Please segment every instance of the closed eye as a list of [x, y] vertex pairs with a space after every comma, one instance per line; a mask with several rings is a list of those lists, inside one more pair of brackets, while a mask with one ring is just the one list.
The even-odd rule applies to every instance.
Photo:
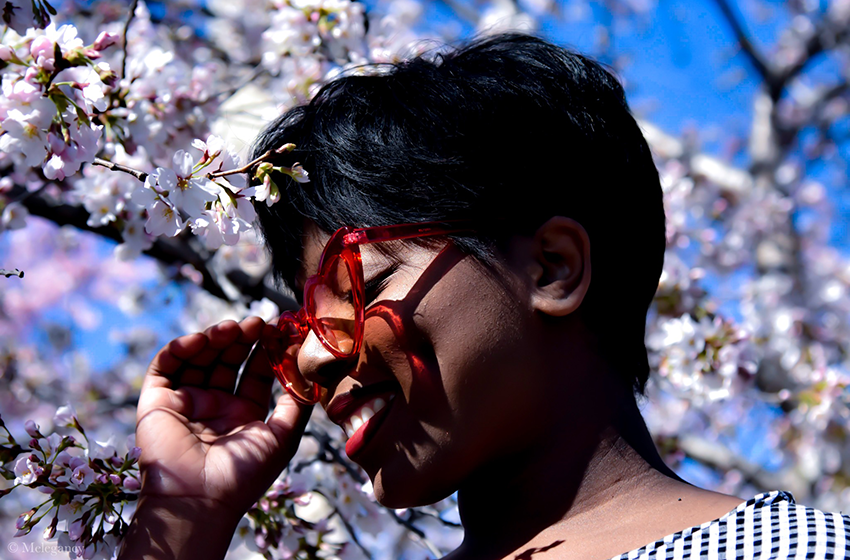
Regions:
[[383, 291], [387, 287], [392, 276], [398, 268], [398, 265], [392, 265], [384, 271], [365, 282], [365, 303], [367, 306], [377, 299]]

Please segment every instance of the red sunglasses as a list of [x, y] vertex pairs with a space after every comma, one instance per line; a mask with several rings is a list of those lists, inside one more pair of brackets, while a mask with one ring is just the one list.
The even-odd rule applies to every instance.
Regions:
[[335, 231], [326, 244], [319, 261], [318, 272], [307, 280], [304, 287], [303, 306], [298, 312], [285, 311], [280, 317], [276, 329], [267, 329], [262, 342], [277, 377], [286, 390], [298, 401], [305, 404], [313, 404], [319, 401], [321, 390], [319, 385], [308, 380], [298, 371], [297, 360], [298, 351], [311, 330], [327, 350], [337, 358], [348, 358], [358, 353], [362, 345], [365, 317], [365, 286], [359, 245], [378, 242], [444, 235], [472, 230], [472, 221], [460, 221], [432, 222], [365, 228], [344, 227]]

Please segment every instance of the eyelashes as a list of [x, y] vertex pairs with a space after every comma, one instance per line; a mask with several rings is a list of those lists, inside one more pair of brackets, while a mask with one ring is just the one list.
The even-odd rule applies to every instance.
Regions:
[[366, 305], [368, 305], [375, 301], [389, 284], [392, 277], [398, 268], [398, 265], [393, 265], [383, 271], [369, 280], [365, 282], [364, 291]]

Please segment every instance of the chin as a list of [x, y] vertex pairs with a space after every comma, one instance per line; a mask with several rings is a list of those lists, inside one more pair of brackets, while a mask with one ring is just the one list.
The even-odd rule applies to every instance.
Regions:
[[392, 477], [385, 474], [382, 469], [374, 477], [370, 472], [375, 498], [380, 504], [390, 509], [400, 509], [424, 506], [436, 503], [448, 497], [454, 492], [454, 488], [448, 488], [438, 484], [430, 484], [420, 476], [413, 473], [409, 476]]

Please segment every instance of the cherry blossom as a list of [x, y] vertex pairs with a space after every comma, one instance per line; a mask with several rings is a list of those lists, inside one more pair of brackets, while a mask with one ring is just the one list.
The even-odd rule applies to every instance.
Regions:
[[[52, 497], [59, 483], [79, 494], [44, 519], [45, 533], [85, 555], [106, 554], [121, 532], [109, 532], [96, 544], [81, 542], [96, 522], [115, 520], [118, 501], [100, 517], [92, 513], [99, 504], [81, 493], [94, 486], [114, 497], [140, 489], [138, 476], [117, 466], [138, 461], [138, 451], [122, 454], [97, 445], [107, 434], [132, 432], [132, 411], [118, 404], [132, 399], [147, 360], [145, 336], [118, 334], [134, 354], [103, 373], [63, 342], [94, 321], [86, 305], [75, 305], [73, 328], [49, 326], [50, 352], [21, 332], [46, 323], [47, 311], [82, 292], [131, 312], [160, 307], [169, 298], [184, 301], [178, 328], [197, 331], [218, 320], [256, 313], [271, 319], [280, 308], [269, 300], [255, 301], [227, 282], [230, 271], [239, 270], [260, 286], [269, 266], [253, 224], [253, 204], [278, 203], [282, 188], [310, 188], [308, 167], [277, 168], [261, 160], [246, 174], [227, 172], [242, 167], [247, 142], [284, 108], [308, 101], [324, 82], [343, 73], [364, 72], [361, 62], [394, 62], [434, 47], [428, 37], [457, 38], [458, 29], [540, 24], [553, 4], [545, 2], [483, 2], [474, 20], [438, 26], [421, 19], [431, 6], [412, 0], [383, 0], [368, 5], [344, 0], [240, 0], [207, 2], [204, 24], [174, 25], [168, 13], [153, 18], [142, 1], [129, 22], [124, 4], [105, 1], [83, 16], [68, 2], [53, 17], [43, 1], [6, 0], [0, 25], [0, 228], [8, 238], [8, 264], [26, 271], [27, 285], [9, 277], [0, 302], [0, 359], [9, 375], [0, 375], [0, 408], [24, 433], [24, 418], [44, 427], [24, 451], [2, 466], [18, 485], [14, 492], [38, 492], [39, 501]], [[826, 510], [846, 509], [847, 403], [850, 308], [850, 259], [833, 241], [835, 180], [810, 168], [835, 169], [841, 152], [830, 137], [849, 111], [846, 95], [822, 98], [829, 89], [807, 70], [810, 42], [824, 36], [825, 58], [842, 66], [847, 43], [837, 31], [847, 27], [850, 2], [835, 0], [819, 11], [802, 2], [789, 5], [788, 29], [778, 33], [766, 58], [768, 71], [785, 72], [804, 64], [777, 101], [761, 87], [748, 143], [728, 137], [731, 154], [703, 153], [698, 133], [672, 139], [642, 123], [660, 170], [668, 219], [665, 267], [647, 325], [647, 343], [654, 368], [644, 412], [667, 460], [678, 469], [688, 457], [719, 473], [717, 488], [742, 495], [772, 469], [783, 474], [797, 497]], [[248, 514], [239, 529], [247, 545], [270, 556], [302, 552], [336, 559], [359, 555], [343, 518], [376, 558], [387, 557], [381, 550], [415, 550], [408, 557], [426, 554], [398, 520], [421, 529], [438, 550], [449, 550], [460, 533], [444, 523], [457, 509], [451, 498], [431, 509], [388, 512], [375, 504], [343, 460], [326, 461], [343, 447], [335, 428], [317, 413], [294, 464]], [[46, 232], [42, 218], [30, 216], [26, 206], [35, 199], [47, 207], [72, 207], [86, 212], [78, 223], [119, 241], [110, 260], [67, 227]], [[751, 450], [734, 449], [735, 429], [758, 410], [770, 411], [765, 438], [775, 464], [747, 456]], [[136, 258], [160, 238], [210, 257], [206, 262], [153, 264]], [[88, 455], [84, 436], [64, 439], [79, 421], [75, 410], [57, 415], [50, 433], [52, 407], [72, 401], [94, 442]], [[0, 506], [27, 534], [39, 516], [5, 498]], [[649, 1], [611, 1], [614, 18], [651, 13], [655, 4]], [[701, 445], [721, 441], [742, 461], [723, 465]], [[197, 288], [220, 277], [227, 302]], [[579, 1], [564, 9], [563, 17], [575, 19], [594, 10]], [[137, 171], [139, 176], [89, 164], [96, 158]], [[287, 186], [271, 180], [272, 170], [293, 179]], [[232, 103], [251, 90], [250, 107]], [[50, 475], [38, 474], [52, 460]]]

